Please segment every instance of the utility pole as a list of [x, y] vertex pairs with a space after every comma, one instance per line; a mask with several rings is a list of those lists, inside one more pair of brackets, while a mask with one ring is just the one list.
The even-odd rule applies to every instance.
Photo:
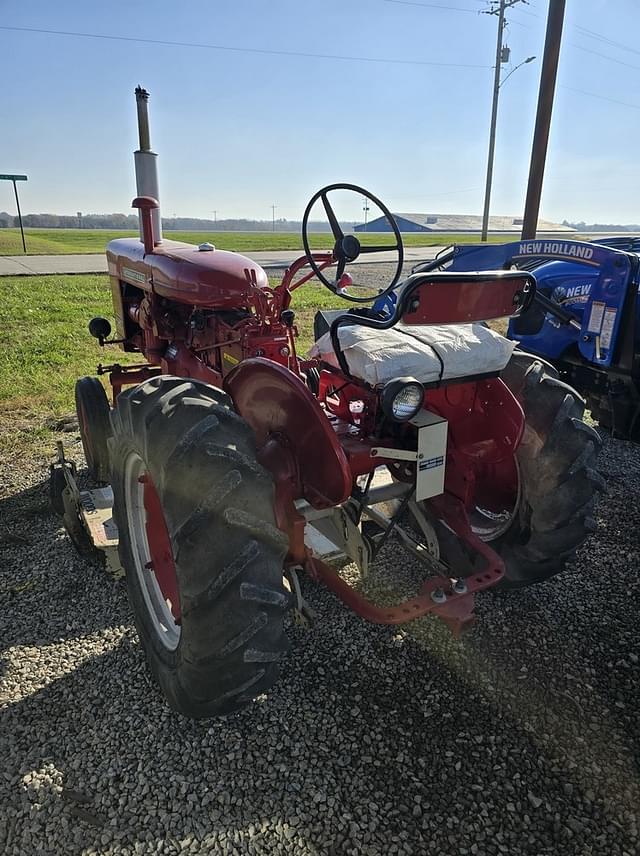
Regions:
[[16, 182], [16, 180], [26, 180], [26, 176], [14, 176], [12, 179], [13, 186], [20, 227], [23, 249], [23, 251], [26, 255], [26, 247], [23, 224]]
[[537, 110], [526, 199], [523, 220], [522, 239], [533, 239], [536, 235], [551, 120], [562, 35], [565, 7], [565, 0], [549, 0], [549, 7]]
[[481, 240], [487, 242], [491, 193], [495, 148], [495, 143], [500, 83], [501, 71], [501, 66], [503, 62], [503, 41], [505, 26], [505, 13], [507, 9], [519, 2], [528, 2], [528, 0], [496, 0], [497, 4], [493, 3], [493, 7], [484, 14], [498, 15], [498, 26], [496, 50], [496, 57], [490, 130], [488, 159], [484, 203]]
[[273, 203], [271, 207], [272, 209], [272, 231], [275, 232], [275, 211], [277, 206]]
[[0, 180], [7, 180], [12, 182], [14, 191], [22, 240], [23, 252], [26, 253], [26, 247], [23, 223], [19, 200], [16, 181], [27, 181], [27, 175], [4, 174], [0, 174]]
[[213, 210], [212, 212], [214, 215], [214, 223], [217, 223], [217, 210]]
[[364, 230], [366, 233], [367, 229], [368, 213], [370, 208], [367, 197], [363, 197], [363, 201], [364, 223]]

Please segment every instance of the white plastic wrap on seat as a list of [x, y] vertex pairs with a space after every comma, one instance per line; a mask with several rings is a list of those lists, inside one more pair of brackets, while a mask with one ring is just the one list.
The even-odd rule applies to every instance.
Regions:
[[[385, 383], [396, 378], [410, 376], [425, 384], [432, 382], [501, 371], [506, 367], [516, 344], [481, 324], [407, 326], [400, 323], [387, 330], [375, 330], [358, 324], [339, 328], [339, 340], [352, 375], [373, 386]], [[338, 362], [332, 346], [330, 334], [326, 333], [312, 346], [311, 355], [337, 367]]]

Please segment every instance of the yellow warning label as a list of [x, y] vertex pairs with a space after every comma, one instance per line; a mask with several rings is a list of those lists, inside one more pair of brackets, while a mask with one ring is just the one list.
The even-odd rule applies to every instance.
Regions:
[[223, 361], [228, 364], [234, 366], [236, 365], [241, 361], [229, 353], [223, 352]]

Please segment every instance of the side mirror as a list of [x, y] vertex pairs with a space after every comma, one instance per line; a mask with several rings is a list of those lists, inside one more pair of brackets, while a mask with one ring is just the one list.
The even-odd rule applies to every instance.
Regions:
[[100, 344], [102, 345], [111, 333], [112, 328], [110, 323], [107, 319], [100, 317], [94, 317], [89, 323], [88, 327], [90, 335], [99, 340]]

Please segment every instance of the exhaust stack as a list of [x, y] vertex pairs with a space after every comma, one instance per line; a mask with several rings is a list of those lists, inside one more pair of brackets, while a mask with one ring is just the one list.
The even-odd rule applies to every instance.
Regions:
[[[151, 150], [148, 109], [149, 93], [139, 85], [135, 90], [137, 109], [139, 140], [139, 150], [134, 152], [137, 197], [151, 197], [159, 201], [159, 188], [157, 166], [157, 154]], [[151, 214], [153, 226], [153, 240], [156, 245], [162, 242], [162, 230], [160, 208], [151, 209]], [[145, 237], [143, 227], [142, 209], [139, 209], [140, 240], [144, 242]]]

